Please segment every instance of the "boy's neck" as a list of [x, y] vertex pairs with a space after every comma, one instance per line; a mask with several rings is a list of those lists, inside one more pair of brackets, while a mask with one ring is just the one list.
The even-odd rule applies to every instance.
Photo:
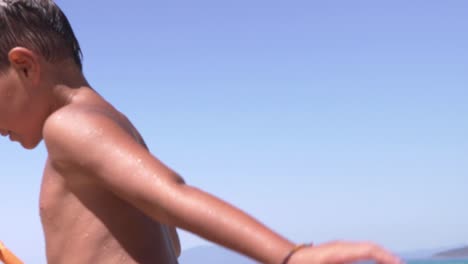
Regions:
[[63, 65], [56, 65], [52, 71], [52, 74], [50, 79], [52, 88], [51, 91], [51, 95], [53, 102], [51, 111], [54, 112], [58, 109], [70, 103], [79, 90], [84, 87], [92, 89], [89, 84], [81, 70], [73, 64], [64, 63]]
[[71, 88], [77, 88], [85, 86], [89, 87], [89, 83], [87, 81], [81, 69], [78, 68], [73, 62], [69, 61], [64, 62], [54, 66], [53, 73], [53, 80], [56, 85], [63, 85], [67, 86]]

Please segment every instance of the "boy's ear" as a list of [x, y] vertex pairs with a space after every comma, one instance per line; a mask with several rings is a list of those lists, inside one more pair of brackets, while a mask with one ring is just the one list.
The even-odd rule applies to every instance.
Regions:
[[27, 80], [35, 82], [39, 76], [39, 68], [40, 68], [38, 56], [30, 50], [22, 47], [16, 47], [9, 51], [8, 55], [10, 66], [16, 70], [21, 78]]

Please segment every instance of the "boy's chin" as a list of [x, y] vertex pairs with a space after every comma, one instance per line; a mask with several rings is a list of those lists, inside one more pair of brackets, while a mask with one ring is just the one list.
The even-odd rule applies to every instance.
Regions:
[[37, 140], [26, 141], [22, 140], [18, 140], [18, 141], [21, 145], [22, 147], [26, 149], [31, 150], [37, 147], [41, 141], [42, 140], [37, 141]]
[[22, 147], [28, 150], [31, 150], [37, 147], [38, 144], [32, 145], [28, 145], [21, 143]]

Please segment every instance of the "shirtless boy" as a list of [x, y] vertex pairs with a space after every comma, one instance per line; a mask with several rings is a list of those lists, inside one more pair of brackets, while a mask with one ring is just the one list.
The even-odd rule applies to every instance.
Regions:
[[184, 183], [183, 179], [149, 152], [138, 132], [127, 118], [91, 88], [82, 72], [80, 48], [66, 17], [52, 0], [0, 0], [0, 133], [28, 149], [34, 148], [44, 139], [48, 154], [44, 170], [40, 198], [40, 213], [46, 241], [46, 253], [48, 264], [130, 264], [177, 263], [180, 247], [175, 227], [184, 229], [245, 255], [262, 263], [278, 264], [283, 263], [348, 263], [361, 259], [367, 259], [386, 264], [399, 263], [399, 259], [377, 245], [369, 243], [335, 242], [312, 246], [302, 247], [296, 251], [293, 243], [277, 234], [240, 210], [213, 196]]

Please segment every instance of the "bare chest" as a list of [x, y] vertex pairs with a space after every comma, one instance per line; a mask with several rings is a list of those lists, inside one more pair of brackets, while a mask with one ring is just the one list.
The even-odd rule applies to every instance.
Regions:
[[40, 197], [40, 212], [45, 238], [48, 263], [73, 263], [69, 259], [76, 259], [76, 263], [120, 263], [124, 264], [143, 263], [176, 263], [172, 251], [168, 248], [167, 237], [164, 227], [158, 223], [151, 220], [134, 208], [111, 193], [91, 183], [81, 179], [80, 172], [75, 172], [65, 177], [54, 169], [48, 162], [45, 166]]

